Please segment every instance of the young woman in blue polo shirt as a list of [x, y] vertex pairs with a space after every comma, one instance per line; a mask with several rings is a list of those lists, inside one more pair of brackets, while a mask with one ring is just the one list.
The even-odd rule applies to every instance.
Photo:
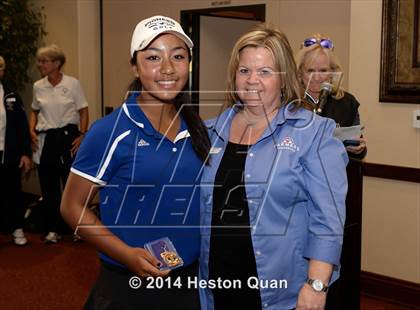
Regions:
[[[97, 281], [86, 304], [86, 309], [182, 309], [199, 309], [198, 290], [188, 287], [187, 278], [195, 280], [199, 253], [199, 187], [200, 172], [208, 154], [209, 142], [206, 128], [182, 91], [187, 83], [190, 54], [189, 49], [194, 45], [175, 20], [161, 16], [154, 16], [139, 23], [134, 31], [131, 44], [131, 63], [136, 77], [122, 106], [106, 117], [94, 123], [85, 138], [78, 152], [65, 189], [61, 208], [63, 216], [79, 235], [93, 244], [100, 251], [101, 270]], [[160, 262], [144, 248], [144, 244], [165, 237], [170, 239], [185, 265], [170, 272], [160, 270]], [[100, 195], [100, 219], [85, 207], [99, 189]], [[130, 281], [133, 276], [140, 276], [142, 284], [137, 279]], [[166, 277], [164, 282], [158, 281], [156, 277]]]

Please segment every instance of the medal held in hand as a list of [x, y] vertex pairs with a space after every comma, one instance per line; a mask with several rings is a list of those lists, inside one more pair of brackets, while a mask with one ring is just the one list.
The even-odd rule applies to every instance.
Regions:
[[162, 263], [160, 270], [174, 269], [183, 266], [183, 261], [177, 252], [173, 244], [169, 238], [165, 237], [146, 243], [144, 247], [155, 257]]

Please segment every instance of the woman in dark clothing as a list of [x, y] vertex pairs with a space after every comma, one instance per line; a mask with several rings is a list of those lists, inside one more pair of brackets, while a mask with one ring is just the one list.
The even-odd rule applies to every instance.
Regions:
[[[333, 41], [324, 35], [317, 34], [305, 39], [295, 57], [301, 83], [305, 90], [305, 98], [307, 102], [311, 103], [321, 116], [333, 119], [339, 128], [360, 125], [360, 117], [358, 109], [360, 104], [354, 96], [343, 89], [341, 85], [343, 73], [338, 59], [334, 51]], [[345, 301], [342, 296], [352, 294], [359, 289], [353, 285], [353, 277], [357, 282], [357, 274], [360, 270], [355, 253], [360, 242], [360, 235], [356, 234], [357, 229], [353, 222], [355, 213], [352, 200], [359, 195], [353, 191], [360, 191], [361, 185], [359, 180], [349, 177], [348, 180], [349, 188], [346, 200], [346, 221], [344, 233], [340, 273], [341, 275], [337, 282], [333, 283], [329, 289], [325, 309], [329, 310], [344, 309], [354, 309], [354, 303], [357, 307], [357, 298], [353, 296], [351, 302]], [[348, 176], [353, 175], [352, 171], [359, 170], [357, 160], [365, 158], [367, 151], [366, 140], [362, 137], [351, 137], [357, 145], [345, 145], [348, 154], [351, 159], [356, 159], [356, 161], [351, 161], [347, 168]], [[319, 110], [322, 87], [326, 87], [329, 91], [323, 109]]]
[[[334, 119], [338, 127], [344, 127], [360, 125], [360, 118], [358, 110], [360, 104], [353, 95], [343, 90], [341, 85], [342, 77], [342, 69], [338, 59], [333, 50], [333, 42], [326, 36], [320, 34], [316, 34], [311, 37], [304, 40], [301, 48], [295, 56], [296, 62], [301, 83], [305, 89], [305, 99], [317, 107], [324, 82], [332, 84], [332, 90], [320, 115]], [[360, 142], [358, 146], [346, 146], [349, 156], [354, 158], [361, 159], [365, 157], [367, 152], [366, 141], [363, 137], [355, 137], [351, 138]]]
[[11, 232], [14, 244], [22, 246], [28, 243], [23, 231], [24, 212], [23, 205], [21, 187], [21, 168], [25, 173], [29, 171], [31, 164], [30, 158], [31, 154], [28, 124], [22, 101], [19, 95], [1, 82], [5, 71], [6, 65], [5, 60], [0, 55], [0, 196], [2, 200], [0, 211], [1, 213], [0, 220], [1, 228]]

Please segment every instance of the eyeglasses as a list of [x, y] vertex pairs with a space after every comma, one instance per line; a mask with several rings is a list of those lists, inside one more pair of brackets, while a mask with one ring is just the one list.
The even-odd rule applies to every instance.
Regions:
[[56, 60], [44, 59], [39, 59], [36, 61], [40, 64], [43, 64], [53, 62]]
[[333, 49], [333, 42], [329, 39], [324, 38], [320, 39], [319, 39], [312, 37], [313, 38], [308, 38], [303, 41], [302, 46], [304, 47], [308, 47], [313, 45], [319, 43], [321, 47], [328, 49]]

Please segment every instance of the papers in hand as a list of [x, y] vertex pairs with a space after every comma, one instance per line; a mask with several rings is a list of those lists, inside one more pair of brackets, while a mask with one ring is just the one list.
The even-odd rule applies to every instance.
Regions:
[[360, 125], [355, 125], [357, 126], [343, 127], [337, 127], [334, 131], [333, 136], [341, 140], [341, 141], [355, 139], [355, 138], [359, 138], [362, 134], [364, 129], [364, 126]]

